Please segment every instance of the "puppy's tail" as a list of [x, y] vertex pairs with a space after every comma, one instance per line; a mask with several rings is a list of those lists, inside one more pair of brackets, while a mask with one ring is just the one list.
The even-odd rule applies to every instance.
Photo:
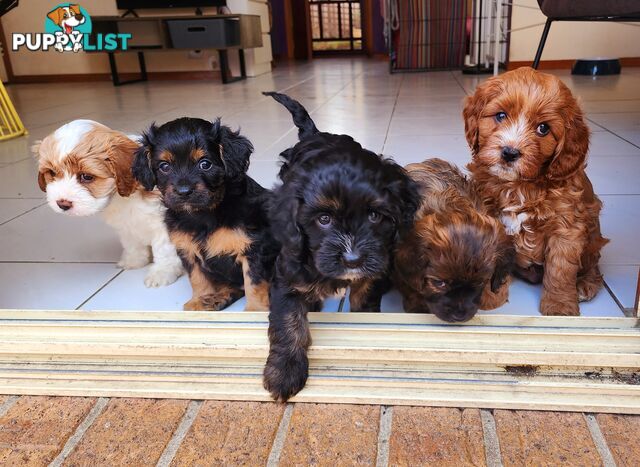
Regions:
[[284, 94], [273, 92], [263, 92], [263, 95], [270, 96], [285, 107], [292, 115], [294, 123], [298, 129], [299, 140], [302, 140], [319, 132], [310, 116], [305, 108], [297, 101]]

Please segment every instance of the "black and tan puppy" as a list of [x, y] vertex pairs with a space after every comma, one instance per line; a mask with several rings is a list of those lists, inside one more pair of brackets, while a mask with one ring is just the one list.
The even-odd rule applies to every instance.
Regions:
[[221, 310], [246, 294], [246, 310], [267, 310], [269, 305], [268, 295], [273, 266], [279, 247], [271, 235], [267, 212], [271, 192], [263, 188], [246, 174], [253, 148], [249, 140], [220, 123], [219, 119], [213, 122], [195, 118], [180, 118], [158, 127], [153, 124], [143, 136], [143, 145], [136, 154], [133, 167], [134, 176], [150, 191], [157, 184], [167, 208], [166, 221], [170, 236], [188, 272], [193, 291], [192, 299], [184, 305], [184, 310]]
[[421, 163], [411, 164], [406, 167], [409, 174], [418, 184], [422, 200], [413, 228], [402, 239], [395, 254], [394, 283], [402, 294], [405, 312], [433, 313], [440, 319], [450, 322], [462, 322], [471, 319], [479, 309], [492, 309], [504, 304], [508, 298], [509, 276], [515, 253], [513, 245], [502, 224], [489, 214], [472, 182], [461, 173], [458, 168], [440, 159], [430, 159]]
[[298, 129], [300, 142], [282, 153], [283, 165], [279, 174], [283, 184], [275, 190], [271, 213], [274, 234], [282, 246], [276, 265], [271, 291], [269, 326], [270, 352], [264, 372], [264, 384], [275, 399], [284, 401], [299, 392], [305, 385], [308, 375], [307, 350], [311, 342], [307, 317], [308, 312], [319, 311], [323, 300], [340, 289], [350, 287], [351, 311], [379, 311], [381, 297], [384, 292], [393, 249], [401, 233], [411, 226], [418, 201], [417, 189], [402, 167], [391, 161], [363, 148], [349, 136], [319, 132], [304, 107], [286, 95], [265, 92], [289, 110]]

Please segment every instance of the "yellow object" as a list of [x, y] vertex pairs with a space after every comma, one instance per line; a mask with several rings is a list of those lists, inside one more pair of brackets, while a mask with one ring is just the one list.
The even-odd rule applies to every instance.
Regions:
[[0, 81], [0, 141], [28, 134], [28, 133], [18, 115], [9, 97], [3, 84]]

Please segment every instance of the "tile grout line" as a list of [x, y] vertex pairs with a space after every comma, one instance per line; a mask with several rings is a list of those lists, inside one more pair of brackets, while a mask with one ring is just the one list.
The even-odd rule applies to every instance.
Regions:
[[196, 418], [204, 401], [198, 400], [191, 400], [178, 426], [174, 432], [172, 437], [166, 446], [155, 467], [168, 467], [173, 460], [181, 444]]
[[393, 406], [380, 406], [380, 416], [377, 449], [376, 467], [387, 467], [389, 463], [389, 442], [392, 430]]
[[78, 310], [98, 294], [121, 274], [125, 271], [122, 269], [105, 283], [101, 286], [86, 299], [79, 305], [74, 310]]
[[593, 441], [603, 462], [604, 467], [616, 467], [615, 461], [604, 436], [601, 430], [594, 414], [587, 414], [583, 414], [585, 419]]
[[0, 223], [0, 226], [4, 225], [27, 214], [47, 204], [46, 202], [43, 203], [38, 205], [9, 219], [5, 221]]
[[277, 467], [279, 463], [280, 457], [288, 432], [294, 406], [295, 405], [289, 402], [286, 407], [277, 430], [266, 465], [266, 467]]
[[72, 452], [81, 440], [86, 432], [92, 425], [100, 414], [101, 414], [108, 403], [109, 403], [110, 399], [101, 397], [97, 401], [89, 413], [76, 429], [73, 435], [68, 439], [63, 448], [53, 461], [49, 465], [49, 467], [60, 467], [66, 459], [68, 455]]
[[609, 129], [597, 123], [596, 121], [592, 120], [588, 117], [586, 118], [589, 122], [599, 126], [609, 133], [624, 141], [633, 146], [640, 149], [639, 145], [634, 143], [619, 135], [612, 130]]
[[501, 467], [503, 466], [501, 457], [500, 444], [494, 417], [491, 411], [487, 409], [481, 409], [480, 411], [482, 424], [486, 462], [487, 467]]
[[401, 78], [400, 83], [397, 90], [395, 98], [394, 103], [385, 134], [385, 136], [382, 147], [381, 153], [384, 154], [386, 147], [389, 134], [393, 119], [398, 102], [400, 92], [405, 79], [405, 75], [402, 75]]
[[5, 402], [0, 405], [0, 417], [5, 415], [15, 404], [20, 397], [21, 396], [15, 395], [11, 395]]
[[605, 278], [603, 276], [603, 285], [605, 289], [610, 295], [621, 311], [625, 317], [627, 314], [626, 310], [625, 308], [614, 293], [613, 291], [607, 283]]

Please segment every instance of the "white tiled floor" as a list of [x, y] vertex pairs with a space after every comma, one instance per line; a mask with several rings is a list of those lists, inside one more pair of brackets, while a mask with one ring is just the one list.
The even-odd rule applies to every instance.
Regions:
[[[36, 181], [35, 164], [29, 152], [30, 145], [67, 121], [80, 117], [94, 119], [129, 133], [138, 132], [154, 121], [161, 123], [180, 116], [222, 117], [225, 123], [240, 127], [256, 146], [249, 173], [262, 184], [270, 188], [276, 181], [278, 153], [296, 141], [296, 133], [287, 112], [260, 91], [278, 90], [298, 99], [310, 110], [320, 129], [350, 134], [370, 149], [390, 155], [403, 164], [438, 155], [462, 166], [470, 159], [461, 117], [462, 100], [484, 77], [467, 76], [457, 72], [388, 75], [386, 63], [361, 59], [323, 59], [310, 63], [279, 67], [270, 74], [225, 86], [215, 82], [150, 82], [115, 88], [108, 83], [74, 83], [71, 103], [66, 84], [8, 86], [9, 92], [31, 135], [0, 144], [0, 308], [155, 310], [177, 310], [190, 296], [190, 286], [185, 276], [169, 287], [148, 290], [143, 284], [144, 270], [122, 272], [115, 266], [121, 251], [116, 235], [98, 218], [69, 218], [54, 214], [45, 203]], [[581, 98], [593, 132], [588, 172], [605, 205], [602, 220], [603, 233], [612, 240], [604, 251], [602, 264], [608, 286], [614, 296], [604, 289], [592, 303], [580, 305], [584, 316], [622, 316], [618, 303], [630, 309], [634, 299], [640, 256], [637, 239], [640, 226], [640, 69], [628, 68], [620, 76], [599, 78], [573, 77], [565, 70], [557, 73]], [[535, 315], [541, 289], [516, 281], [511, 288], [510, 301], [497, 313]], [[391, 293], [383, 300], [383, 310], [399, 311], [402, 305], [398, 293]], [[327, 301], [325, 311], [336, 310], [338, 300]], [[242, 310], [242, 301], [231, 307]]]

